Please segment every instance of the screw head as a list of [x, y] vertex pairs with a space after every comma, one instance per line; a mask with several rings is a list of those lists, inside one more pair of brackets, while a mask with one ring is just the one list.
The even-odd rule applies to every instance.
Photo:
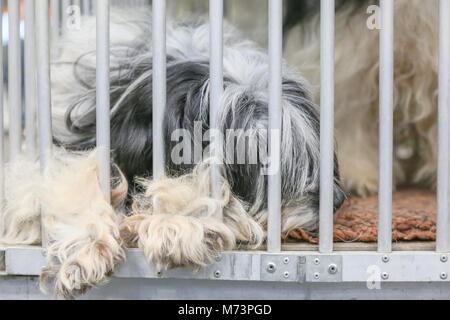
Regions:
[[389, 262], [390, 259], [388, 255], [383, 255], [382, 257], [382, 261], [385, 263]]
[[317, 265], [321, 264], [320, 263], [320, 259], [319, 258], [315, 258], [314, 260], [314, 264]]
[[215, 271], [214, 274], [215, 278], [220, 278], [221, 276], [221, 271], [219, 270]]
[[285, 257], [283, 261], [285, 265], [286, 264], [289, 264], [290, 260], [288, 257]]
[[316, 280], [320, 279], [320, 275], [317, 271], [315, 274], [314, 272], [314, 279], [316, 279]]
[[158, 277], [162, 277], [163, 272], [161, 271], [157, 271], [157, 275]]
[[440, 260], [440, 261], [444, 263], [448, 261], [448, 256], [446, 255], [441, 255]]
[[328, 272], [331, 274], [336, 274], [338, 272], [338, 268], [336, 264], [330, 264], [328, 268]]
[[389, 274], [387, 272], [383, 272], [381, 275], [382, 279], [387, 280], [389, 278]]
[[271, 262], [269, 263], [268, 263], [267, 267], [267, 271], [270, 273], [275, 273], [276, 269], [276, 267], [275, 263]]
[[448, 276], [446, 272], [442, 272], [440, 273], [440, 277], [442, 280], [446, 280]]
[[285, 279], [289, 278], [290, 274], [290, 273], [286, 271], [285, 273], [284, 271], [284, 277]]

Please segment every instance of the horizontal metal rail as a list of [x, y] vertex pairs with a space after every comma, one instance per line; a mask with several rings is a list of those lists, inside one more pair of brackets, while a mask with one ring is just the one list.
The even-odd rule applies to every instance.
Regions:
[[[328, 254], [319, 254], [315, 252], [288, 252], [275, 254], [259, 251], [245, 251], [226, 252], [221, 255], [220, 260], [196, 272], [191, 268], [179, 268], [158, 273], [154, 265], [149, 265], [140, 249], [129, 249], [127, 253], [127, 262], [119, 266], [115, 272], [114, 277], [121, 278], [180, 279], [280, 282], [315, 283], [356, 282], [370, 283], [374, 281], [387, 282], [450, 282], [448, 274], [450, 269], [447, 255], [430, 252], [398, 252], [389, 254], [360, 252], [343, 252]], [[40, 275], [45, 259], [40, 248], [8, 248], [5, 253], [6, 271], [7, 275], [22, 276], [36, 276]]]

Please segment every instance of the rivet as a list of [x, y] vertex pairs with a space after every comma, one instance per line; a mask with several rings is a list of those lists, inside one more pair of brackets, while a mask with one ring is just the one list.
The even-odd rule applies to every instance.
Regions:
[[288, 257], [285, 257], [283, 261], [284, 261], [284, 264], [289, 264], [290, 260]]
[[448, 261], [448, 256], [446, 255], [441, 255], [440, 260], [440, 261], [444, 263]]
[[314, 277], [316, 280], [320, 279], [320, 275], [317, 271], [315, 274], [314, 272]]
[[290, 273], [286, 271], [285, 273], [284, 271], [284, 278], [287, 278], [285, 279], [289, 278], [290, 274]]
[[381, 279], [387, 280], [389, 278], [389, 274], [387, 272], [383, 272], [381, 276], [383, 278]]
[[214, 272], [215, 279], [216, 278], [220, 278], [221, 276], [221, 272], [218, 270]]
[[336, 264], [330, 264], [328, 270], [329, 273], [332, 274], [336, 274], [338, 270], [338, 268]]
[[446, 272], [441, 272], [440, 277], [442, 280], [446, 280], [448, 276]]
[[163, 271], [158, 271], [157, 274], [158, 277], [161, 277], [163, 273], [161, 272]]
[[222, 259], [222, 255], [218, 255], [215, 260], [217, 261], [215, 262], [220, 262]]
[[389, 262], [390, 259], [388, 255], [383, 255], [382, 257], [382, 261], [386, 263]]
[[276, 267], [275, 263], [271, 262], [269, 263], [268, 263], [267, 267], [267, 271], [270, 273], [275, 273], [276, 269]]
[[314, 264], [317, 265], [321, 264], [320, 263], [320, 259], [319, 258], [315, 258], [314, 260]]

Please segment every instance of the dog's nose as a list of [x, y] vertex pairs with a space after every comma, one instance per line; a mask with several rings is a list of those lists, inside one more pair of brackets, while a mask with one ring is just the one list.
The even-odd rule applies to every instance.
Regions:
[[333, 198], [334, 212], [335, 212], [341, 207], [346, 198], [346, 196], [342, 189], [339, 185], [335, 184], [334, 189], [334, 200]]

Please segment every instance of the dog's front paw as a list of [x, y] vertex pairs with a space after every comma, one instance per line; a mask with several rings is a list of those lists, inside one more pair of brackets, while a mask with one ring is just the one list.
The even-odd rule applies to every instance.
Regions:
[[[42, 272], [41, 279], [41, 288], [44, 290], [48, 280], [54, 279], [54, 293], [55, 297], [61, 296], [67, 299], [74, 299], [75, 297], [84, 293], [90, 288], [94, 286], [103, 284], [108, 281], [108, 278], [112, 273], [118, 262], [125, 259], [125, 253], [122, 247], [115, 244], [112, 245], [102, 241], [98, 241], [90, 244], [85, 244], [80, 247], [68, 247], [67, 250], [61, 250], [55, 255], [56, 252], [50, 249], [48, 258], [52, 261], [46, 269]], [[64, 257], [64, 259], [59, 258]]]
[[351, 194], [356, 196], [367, 197], [372, 196], [377, 194], [378, 190], [378, 177], [372, 177], [366, 176], [368, 177], [362, 177], [345, 179], [343, 185], [344, 183], [344, 189]]
[[376, 195], [378, 191], [378, 170], [369, 162], [361, 160], [360, 162], [355, 162], [346, 160], [348, 161], [342, 161], [341, 166], [341, 175], [342, 185], [346, 193], [357, 196], [366, 197]]
[[202, 267], [211, 262], [224, 250], [230, 250], [235, 246], [236, 240], [232, 231], [223, 222], [211, 217], [196, 217], [176, 215], [160, 215], [149, 215], [144, 219], [135, 219], [131, 224], [126, 221], [128, 219], [133, 219], [133, 217], [125, 219], [124, 226], [131, 226], [136, 229], [135, 223], [140, 221], [140, 225], [136, 228], [138, 235], [138, 245], [143, 250], [147, 260], [151, 262], [155, 263], [158, 271], [171, 268], [190, 266], [197, 268]]

